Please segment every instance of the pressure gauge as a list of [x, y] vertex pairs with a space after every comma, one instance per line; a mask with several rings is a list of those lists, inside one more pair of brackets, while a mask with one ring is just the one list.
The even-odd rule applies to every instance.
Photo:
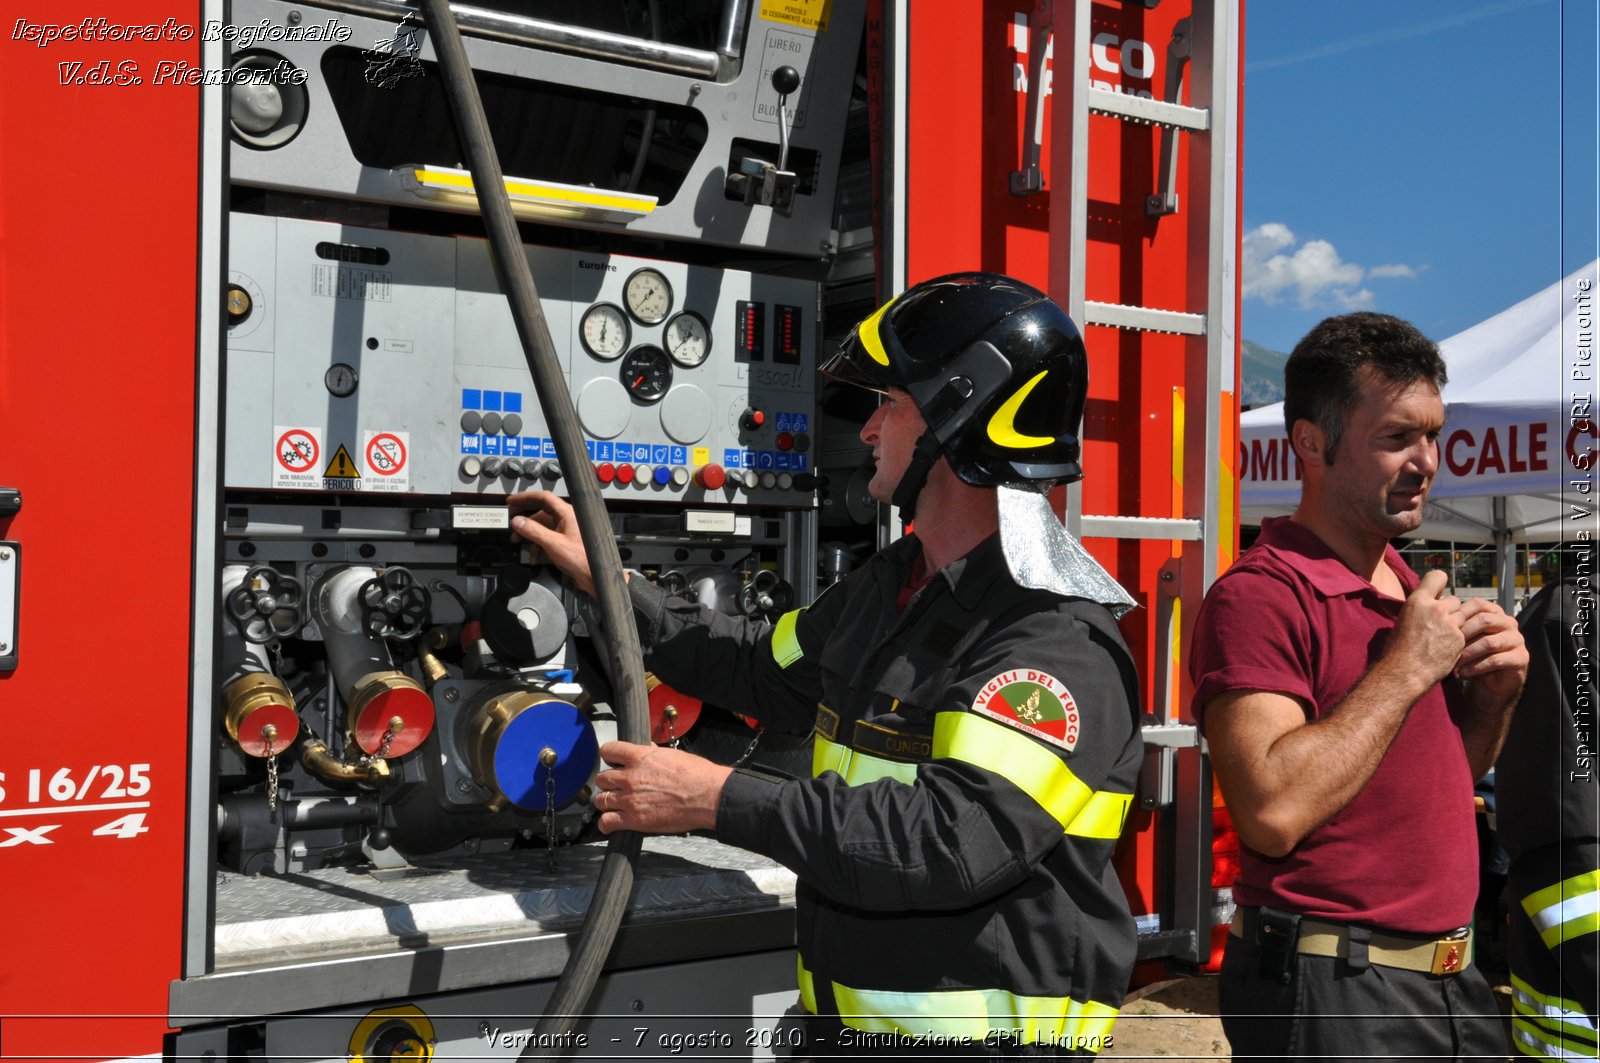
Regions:
[[643, 345], [629, 351], [622, 361], [620, 369], [621, 381], [628, 392], [637, 402], [652, 403], [660, 400], [671, 386], [673, 374], [672, 365], [666, 353], [658, 347]]
[[705, 321], [695, 312], [684, 311], [667, 323], [665, 331], [666, 350], [674, 361], [687, 368], [696, 368], [706, 360], [710, 349], [710, 333]]
[[325, 387], [331, 395], [342, 398], [350, 396], [356, 389], [358, 381], [357, 371], [351, 366], [343, 362], [332, 365], [325, 373], [324, 378]]
[[259, 329], [268, 316], [264, 312], [268, 306], [260, 286], [250, 277], [238, 272], [230, 272], [228, 276], [229, 281], [225, 294], [225, 305], [227, 313], [228, 342], [235, 343]]
[[670, 284], [661, 272], [653, 268], [643, 268], [633, 273], [628, 279], [625, 286], [625, 300], [628, 309], [639, 322], [649, 325], [656, 325], [665, 320], [671, 309], [673, 297]]
[[584, 347], [595, 357], [605, 360], [611, 360], [620, 356], [626, 349], [630, 340], [631, 330], [626, 316], [620, 308], [610, 303], [598, 303], [587, 310], [581, 321], [580, 337]]

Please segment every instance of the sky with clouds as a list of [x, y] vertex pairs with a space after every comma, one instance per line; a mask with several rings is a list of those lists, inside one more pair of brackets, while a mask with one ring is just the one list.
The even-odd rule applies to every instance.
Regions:
[[1589, 0], [1246, 0], [1244, 130], [1243, 338], [1286, 352], [1314, 323], [1328, 315], [1367, 308], [1406, 317], [1435, 339], [1445, 339], [1533, 293], [1600, 255], [1597, 232], [1596, 3]]

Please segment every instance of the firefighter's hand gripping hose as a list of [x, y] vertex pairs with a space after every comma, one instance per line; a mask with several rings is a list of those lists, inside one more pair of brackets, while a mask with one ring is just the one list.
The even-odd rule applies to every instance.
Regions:
[[[585, 466], [585, 447], [519, 235], [475, 81], [448, 0], [423, 0], [423, 7], [455, 122], [465, 151], [493, 255], [528, 362], [539, 401], [564, 468], [576, 470]], [[591, 477], [573, 475], [568, 482], [584, 545], [592, 564], [597, 602], [606, 633], [610, 670], [617, 703], [620, 737], [626, 742], [649, 744], [648, 700], [639, 641], [632, 617], [621, 563], [598, 486]], [[629, 831], [613, 835], [577, 943], [522, 1059], [554, 1058], [561, 1038], [579, 1019], [612, 944], [630, 895], [641, 836]]]

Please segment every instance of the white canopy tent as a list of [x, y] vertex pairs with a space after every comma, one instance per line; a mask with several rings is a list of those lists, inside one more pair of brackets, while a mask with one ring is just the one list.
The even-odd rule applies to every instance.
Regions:
[[[1550, 542], [1573, 537], [1580, 527], [1596, 528], [1593, 468], [1600, 463], [1600, 409], [1595, 409], [1597, 365], [1593, 326], [1598, 260], [1506, 310], [1439, 343], [1451, 378], [1444, 391], [1447, 421], [1441, 440], [1441, 467], [1415, 538], [1496, 545], [1502, 602], [1510, 604], [1513, 543]], [[1239, 476], [1242, 523], [1259, 524], [1263, 517], [1291, 513], [1300, 495], [1299, 474], [1278, 403], [1246, 412], [1241, 418]]]

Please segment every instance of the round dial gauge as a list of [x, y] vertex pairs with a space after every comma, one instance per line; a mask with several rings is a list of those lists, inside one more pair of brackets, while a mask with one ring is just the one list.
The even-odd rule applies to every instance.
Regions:
[[226, 295], [228, 337], [230, 342], [241, 339], [259, 329], [266, 316], [262, 311], [268, 307], [261, 289], [253, 279], [241, 273], [230, 272]]
[[358, 379], [356, 371], [352, 366], [342, 362], [333, 364], [325, 373], [324, 380], [326, 389], [333, 395], [337, 397], [348, 397], [356, 390]]
[[654, 268], [643, 268], [633, 273], [628, 279], [625, 286], [625, 302], [630, 313], [643, 324], [654, 325], [663, 322], [670, 312], [673, 298], [671, 286], [663, 274]]
[[697, 313], [685, 311], [675, 316], [667, 325], [665, 331], [665, 346], [672, 359], [680, 365], [689, 368], [697, 367], [706, 360], [710, 349], [710, 332], [705, 322]]
[[619, 307], [608, 303], [598, 303], [587, 310], [581, 321], [580, 337], [584, 347], [595, 357], [606, 360], [615, 359], [623, 353], [629, 343], [631, 331], [627, 317]]
[[629, 351], [622, 361], [620, 369], [620, 380], [634, 400], [645, 403], [652, 403], [661, 399], [671, 386], [673, 374], [672, 365], [665, 352], [658, 347], [645, 345]]

